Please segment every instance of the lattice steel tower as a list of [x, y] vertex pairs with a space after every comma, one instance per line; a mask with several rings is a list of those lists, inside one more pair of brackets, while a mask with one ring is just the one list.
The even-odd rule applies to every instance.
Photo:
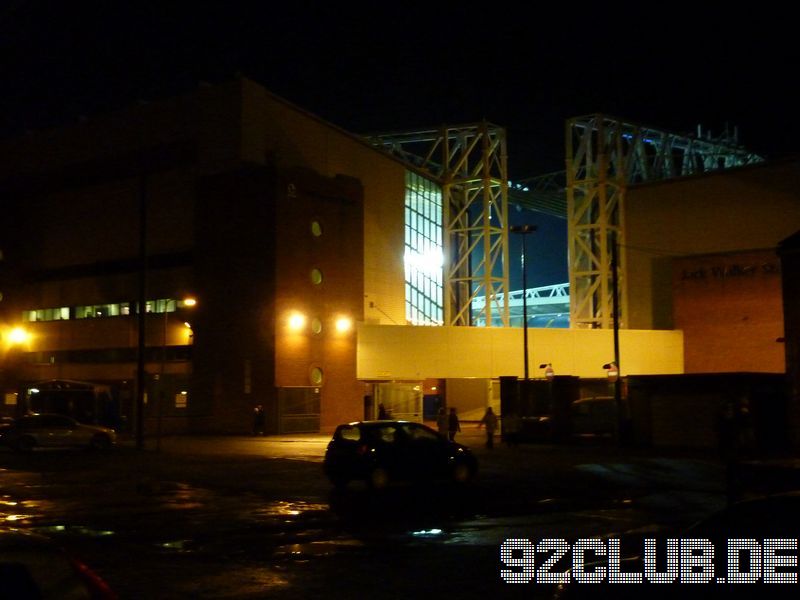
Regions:
[[763, 159], [738, 145], [735, 136], [726, 135], [719, 139], [703, 138], [699, 130], [696, 137], [669, 133], [600, 114], [569, 119], [566, 124], [566, 180], [571, 308], [570, 319], [571, 327], [608, 328], [613, 326], [612, 291], [612, 262], [613, 244], [617, 245], [620, 300], [620, 321], [623, 327], [627, 312], [625, 241], [625, 205], [627, 188], [631, 184], [703, 173], [759, 162]]
[[[442, 188], [444, 236], [444, 325], [471, 325], [480, 322], [490, 326], [493, 320], [509, 326], [508, 293], [508, 225], [507, 221], [508, 191], [506, 135], [504, 128], [485, 122], [447, 127], [436, 129], [367, 136], [368, 141], [390, 152], [438, 183]], [[483, 295], [488, 301], [473, 306], [473, 300]]]

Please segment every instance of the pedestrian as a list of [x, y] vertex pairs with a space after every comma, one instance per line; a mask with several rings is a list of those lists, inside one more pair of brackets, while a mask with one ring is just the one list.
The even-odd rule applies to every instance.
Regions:
[[486, 447], [489, 449], [493, 449], [493, 442], [494, 434], [497, 428], [498, 421], [490, 405], [486, 410], [484, 416], [478, 424], [478, 428], [485, 426], [487, 436]]
[[384, 403], [379, 403], [378, 406], [378, 417], [377, 415], [378, 420], [384, 420], [388, 419], [388, 414], [383, 404]]
[[450, 441], [454, 441], [456, 433], [461, 431], [460, 424], [456, 411], [455, 407], [451, 407], [450, 410], [448, 420], [448, 436]]
[[253, 431], [253, 435], [265, 435], [265, 416], [263, 406], [259, 404], [254, 409]]
[[444, 407], [440, 407], [437, 414], [437, 418], [436, 422], [438, 431], [441, 435], [446, 437], [448, 433], [448, 428], [449, 424], [447, 415]]

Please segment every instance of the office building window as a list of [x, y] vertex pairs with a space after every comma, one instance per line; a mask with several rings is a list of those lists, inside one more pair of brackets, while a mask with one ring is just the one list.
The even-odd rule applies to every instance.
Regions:
[[70, 318], [70, 311], [69, 307], [60, 307], [56, 308], [51, 308], [31, 310], [27, 310], [23, 312], [23, 321], [30, 322], [44, 321], [67, 320]]
[[[29, 322], [100, 318], [135, 315], [137, 303], [125, 302], [118, 303], [99, 304], [52, 308], [24, 310], [22, 314], [23, 321]], [[145, 309], [146, 313], [169, 313], [189, 307], [194, 306], [194, 301], [189, 299], [182, 300], [170, 299], [164, 299], [146, 300]]]

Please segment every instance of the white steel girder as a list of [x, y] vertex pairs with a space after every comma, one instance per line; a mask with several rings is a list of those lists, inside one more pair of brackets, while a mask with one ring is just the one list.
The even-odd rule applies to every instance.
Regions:
[[[439, 129], [375, 135], [366, 137], [374, 145], [381, 147], [408, 163], [409, 167], [438, 182], [442, 189], [444, 237], [444, 321], [446, 325], [471, 325], [484, 322], [488, 327], [498, 318], [504, 327], [509, 325], [508, 288], [508, 185], [506, 136], [505, 129], [487, 122], [445, 127]], [[489, 298], [489, 302], [472, 304], [478, 296]]]
[[737, 145], [735, 139], [727, 136], [721, 139], [677, 135], [602, 115], [589, 115], [568, 120], [566, 126], [566, 181], [571, 308], [570, 319], [571, 327], [608, 328], [613, 326], [612, 245], [617, 244], [617, 264], [620, 326], [624, 326], [627, 307], [624, 210], [627, 186], [632, 183], [654, 181], [730, 168], [764, 160]]

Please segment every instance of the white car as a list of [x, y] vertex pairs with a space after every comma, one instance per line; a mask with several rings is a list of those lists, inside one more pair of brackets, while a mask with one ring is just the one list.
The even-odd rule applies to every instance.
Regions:
[[29, 414], [16, 419], [13, 424], [2, 429], [0, 440], [5, 444], [18, 451], [30, 451], [37, 447], [85, 447], [100, 450], [107, 449], [116, 443], [116, 434], [114, 430], [105, 427], [83, 424], [68, 416], [56, 414]]

